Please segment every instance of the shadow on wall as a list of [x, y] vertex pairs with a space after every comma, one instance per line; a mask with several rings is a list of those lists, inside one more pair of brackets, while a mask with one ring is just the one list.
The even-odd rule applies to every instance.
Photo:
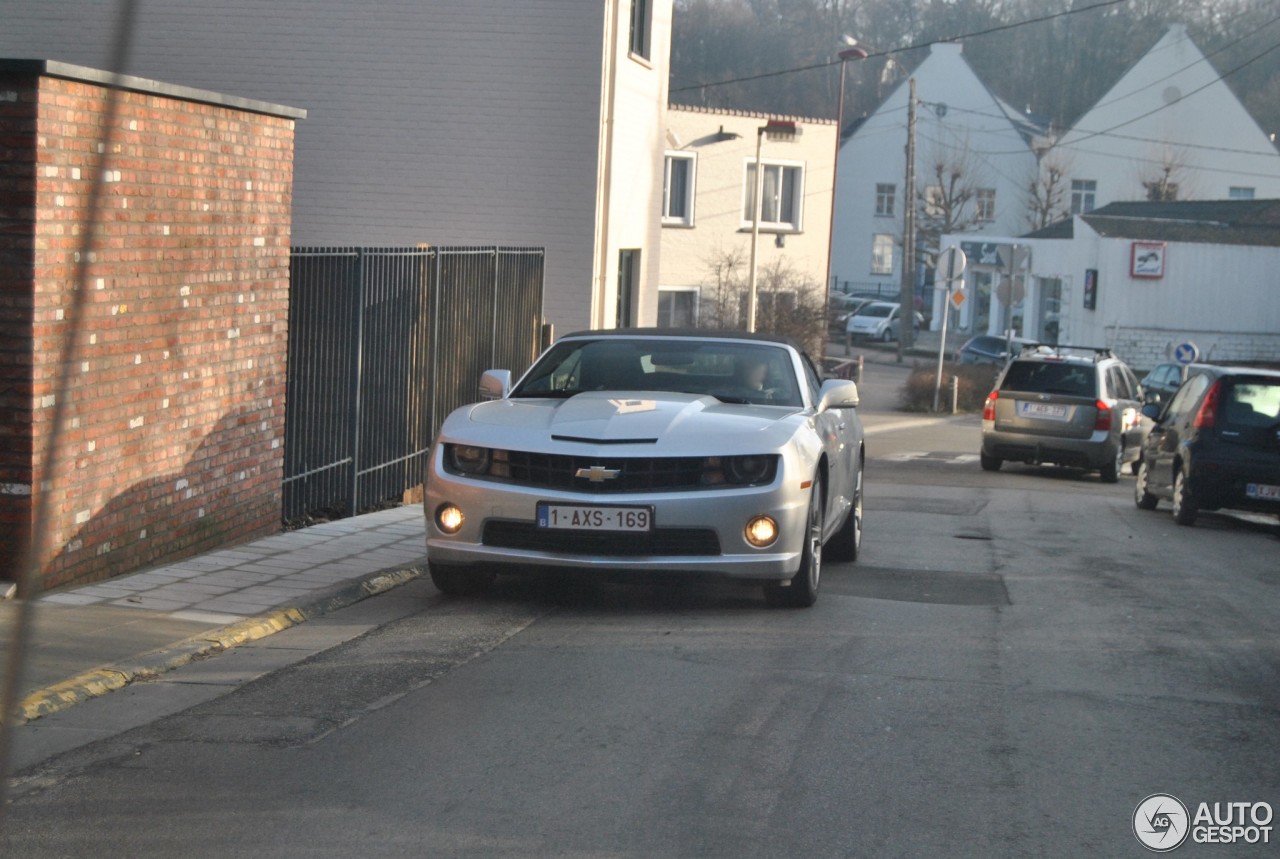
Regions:
[[101, 580], [277, 532], [280, 528], [282, 463], [282, 441], [261, 430], [262, 412], [235, 411], [226, 413], [205, 436], [181, 471], [134, 484], [92, 514], [87, 510], [75, 515], [86, 520], [41, 567], [39, 590]]

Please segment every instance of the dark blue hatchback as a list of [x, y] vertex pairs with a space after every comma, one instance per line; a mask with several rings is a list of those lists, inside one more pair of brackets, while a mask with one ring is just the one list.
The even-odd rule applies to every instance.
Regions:
[[1135, 486], [1135, 502], [1141, 509], [1154, 509], [1162, 499], [1171, 501], [1176, 523], [1191, 526], [1200, 511], [1230, 508], [1280, 515], [1280, 372], [1246, 368], [1208, 366], [1189, 377], [1163, 409], [1154, 403], [1143, 407], [1143, 414], [1156, 421], [1144, 443]]

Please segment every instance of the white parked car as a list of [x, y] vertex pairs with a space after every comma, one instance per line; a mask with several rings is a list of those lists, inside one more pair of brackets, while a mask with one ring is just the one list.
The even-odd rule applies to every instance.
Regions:
[[431, 577], [440, 590], [451, 595], [484, 588], [498, 572], [546, 566], [605, 571], [628, 568], [714, 574], [760, 581], [771, 605], [809, 606], [818, 598], [824, 550], [842, 560], [856, 560], [862, 537], [864, 444], [855, 383], [822, 379], [812, 360], [789, 340], [731, 332], [635, 330], [581, 332], [564, 337], [546, 351], [513, 388], [508, 371], [487, 371], [480, 392], [491, 400], [457, 409], [446, 419], [433, 449], [426, 491], [427, 548]]
[[[847, 321], [846, 332], [856, 337], [861, 337], [888, 342], [898, 339], [899, 333], [900, 304], [891, 302], [871, 302], [858, 309]], [[913, 314], [914, 331], [920, 330], [923, 318], [918, 312]]]

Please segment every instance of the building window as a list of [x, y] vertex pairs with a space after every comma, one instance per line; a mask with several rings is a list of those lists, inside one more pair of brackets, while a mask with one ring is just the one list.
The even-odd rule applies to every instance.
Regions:
[[942, 187], [938, 185], [930, 185], [925, 187], [924, 214], [926, 218], [939, 219], [945, 217], [946, 213], [945, 199]]
[[[801, 225], [803, 182], [803, 166], [784, 163], [772, 163], [765, 161], [764, 165], [762, 203], [760, 214], [761, 228], [773, 230], [800, 231]], [[755, 164], [748, 163], [746, 171], [743, 220], [748, 228], [754, 220], [754, 200], [756, 184]]]
[[632, 0], [631, 7], [629, 49], [631, 53], [647, 60], [649, 56], [650, 4], [649, 0]]
[[895, 215], [896, 185], [889, 183], [876, 183], [876, 203], [875, 214], [878, 216], [886, 216], [891, 217]]
[[692, 154], [668, 152], [665, 159], [662, 220], [664, 224], [693, 225], [693, 198], [695, 161]]
[[641, 251], [637, 249], [624, 249], [619, 251], [618, 281], [615, 326], [619, 328], [633, 327], [636, 287], [639, 276], [639, 267]]
[[1254, 199], [1255, 195], [1255, 187], [1233, 186], [1229, 188], [1229, 199], [1248, 200]]
[[987, 222], [994, 221], [996, 216], [996, 190], [992, 188], [978, 188], [975, 193], [976, 209], [976, 220]]
[[884, 275], [893, 273], [895, 240], [892, 234], [875, 234], [873, 238], [871, 273]]
[[1071, 184], [1071, 214], [1081, 214], [1089, 212], [1095, 208], [1096, 180], [1073, 180]]
[[682, 328], [691, 328], [697, 325], [699, 293], [697, 287], [664, 287], [659, 290], [658, 318], [657, 323], [659, 327]]

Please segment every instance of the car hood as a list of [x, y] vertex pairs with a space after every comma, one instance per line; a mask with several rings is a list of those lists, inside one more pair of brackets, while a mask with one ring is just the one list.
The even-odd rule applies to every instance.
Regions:
[[708, 455], [733, 452], [761, 452], [783, 445], [805, 419], [802, 409], [792, 407], [725, 404], [712, 397], [689, 394], [639, 392], [586, 392], [567, 399], [505, 399], [476, 404], [454, 411], [441, 430], [441, 439], [493, 447], [548, 452], [568, 450], [583, 451], [583, 444], [602, 446], [621, 454], [627, 447], [652, 452], [657, 447], [663, 455]]

